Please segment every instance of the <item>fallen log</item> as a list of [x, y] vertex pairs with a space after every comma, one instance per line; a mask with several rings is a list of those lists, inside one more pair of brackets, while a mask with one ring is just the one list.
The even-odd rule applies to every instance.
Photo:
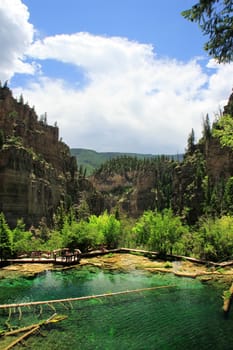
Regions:
[[4, 304], [0, 305], [0, 309], [3, 309], [21, 307], [30, 306], [43, 305], [45, 304], [51, 306], [51, 304], [68, 302], [86, 300], [101, 298], [114, 296], [128, 294], [134, 293], [138, 293], [146, 291], [157, 290], [155, 289], [173, 288], [177, 286], [175, 285], [168, 285], [164, 286], [160, 286], [144, 288], [132, 290], [121, 291], [119, 292], [107, 293], [96, 295], [77, 297], [71, 298], [61, 299], [46, 301], [38, 301], [22, 303], [8, 304]]
[[40, 326], [36, 326], [33, 328], [32, 329], [21, 336], [8, 345], [4, 350], [8, 350], [12, 349], [12, 348], [23, 340], [25, 339], [38, 330], [39, 330]]
[[36, 327], [39, 324], [35, 324], [31, 325], [20, 328], [9, 331], [3, 331], [0, 335], [0, 337], [6, 336], [10, 336], [15, 335], [19, 333], [26, 332]]
[[41, 321], [39, 323], [20, 328], [15, 330], [1, 333], [0, 336], [10, 336], [15, 335], [19, 333], [25, 332], [24, 334], [20, 336], [12, 342], [6, 347], [5, 346], [4, 350], [8, 350], [12, 349], [12, 348], [23, 340], [30, 336], [32, 334], [39, 330], [43, 325], [46, 325], [50, 323], [54, 323], [59, 322], [67, 318], [67, 316], [65, 315], [61, 315], [53, 314], [49, 319]]
[[228, 314], [229, 313], [232, 302], [233, 296], [233, 282], [229, 290], [225, 291], [223, 294], [223, 300], [224, 298], [223, 306], [223, 310], [225, 314]]

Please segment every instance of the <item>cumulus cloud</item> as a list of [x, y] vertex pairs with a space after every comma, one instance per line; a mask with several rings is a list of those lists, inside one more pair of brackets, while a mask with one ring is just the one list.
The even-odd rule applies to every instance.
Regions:
[[[198, 138], [201, 133], [202, 118], [208, 113], [212, 116], [225, 104], [233, 85], [233, 64], [217, 65], [212, 59], [204, 69], [203, 62], [196, 58], [188, 62], [183, 62], [168, 58], [162, 58], [157, 56], [152, 45], [131, 41], [126, 38], [93, 35], [89, 33], [80, 33], [56, 35], [33, 41], [33, 26], [29, 22], [28, 8], [19, 0], [0, 0], [0, 18], [1, 22], [0, 37], [2, 52], [0, 74], [2, 80], [11, 78], [16, 73], [33, 73], [28, 84], [14, 89], [15, 93], [19, 95], [22, 93], [30, 105], [34, 105], [39, 115], [46, 111], [48, 115], [48, 122], [52, 124], [57, 122], [63, 139], [71, 147], [80, 147], [91, 148], [101, 151], [119, 151], [153, 153], [172, 153], [183, 152], [188, 135], [193, 127]], [[58, 79], [59, 73], [51, 75], [44, 73], [48, 60], [55, 63], [59, 62], [70, 69], [72, 76], [72, 85], [69, 78]], [[85, 85], [80, 79], [80, 70], [84, 76]], [[35, 69], [36, 65], [40, 65], [42, 71]]]
[[1, 55], [0, 76], [0, 80], [5, 81], [11, 79], [15, 73], [25, 73], [32, 74], [34, 71], [34, 66], [28, 63], [24, 62], [24, 56], [26, 51], [32, 42], [34, 30], [32, 24], [29, 23], [29, 13], [26, 6], [19, 0], [0, 0], [0, 24], [1, 22], [0, 31]]
[[57, 121], [64, 139], [71, 147], [87, 147], [105, 151], [119, 151], [161, 153], [170, 153], [183, 152], [189, 132], [193, 127], [199, 138], [202, 120], [206, 113], [212, 114], [225, 104], [233, 83], [233, 79], [228, 78], [233, 75], [233, 65], [214, 65], [210, 62], [207, 68], [211, 70], [211, 74], [206, 74], [197, 58], [185, 63], [167, 58], [158, 58], [155, 54], [152, 46], [130, 41], [125, 38], [96, 36], [88, 33], [78, 33], [71, 35], [58, 35], [37, 41], [29, 48], [28, 55], [34, 59], [39, 59], [43, 67], [43, 60], [52, 59], [82, 68], [88, 82], [82, 89], [67, 85], [66, 81], [42, 76], [34, 83], [24, 90], [24, 94], [36, 107], [40, 113], [46, 110], [50, 121]]

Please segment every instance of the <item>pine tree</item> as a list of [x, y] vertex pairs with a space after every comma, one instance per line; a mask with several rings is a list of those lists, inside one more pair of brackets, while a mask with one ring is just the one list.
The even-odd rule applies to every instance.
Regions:
[[2, 129], [0, 129], [0, 149], [2, 149], [4, 142], [4, 133]]
[[204, 35], [208, 36], [208, 40], [204, 47], [206, 51], [220, 62], [231, 62], [233, 59], [233, 18], [232, 13], [233, 11], [232, 0], [200, 0], [192, 6], [192, 8], [182, 12], [182, 15], [187, 19], [193, 22], [197, 22]]
[[5, 217], [3, 213], [1, 213], [0, 216], [0, 257], [1, 261], [3, 261], [11, 257], [12, 251], [12, 244], [10, 234], [10, 230], [6, 222]]
[[192, 128], [191, 132], [188, 138], [187, 145], [187, 154], [193, 155], [192, 154], [194, 153], [195, 149], [195, 136], [193, 128]]
[[210, 139], [211, 135], [211, 128], [209, 119], [209, 115], [207, 114], [205, 119], [203, 121], [203, 138], [205, 141]]

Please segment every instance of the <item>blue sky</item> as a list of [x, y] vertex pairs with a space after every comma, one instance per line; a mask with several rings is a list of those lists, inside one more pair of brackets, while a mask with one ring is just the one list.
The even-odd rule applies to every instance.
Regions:
[[167, 55], [178, 59], [185, 60], [198, 55], [203, 55], [203, 45], [204, 39], [197, 25], [190, 23], [181, 16], [181, 11], [192, 6], [194, 2], [193, 0], [99, 0], [42, 0], [38, 1], [32, 0], [23, 0], [30, 10], [30, 20], [38, 31], [40, 32], [40, 36], [46, 36], [60, 34], [70, 34], [78, 32], [87, 32], [98, 35], [127, 37], [129, 40], [133, 40], [144, 43], [153, 44], [156, 50], [159, 55]]
[[100, 151], [117, 151], [149, 153], [175, 153], [184, 151], [188, 135], [193, 127], [197, 138], [201, 135], [202, 118], [208, 113], [212, 120], [227, 101], [233, 85], [233, 64], [217, 65], [203, 50], [205, 39], [197, 25], [189, 22], [181, 16], [181, 11], [191, 7], [197, 0], [50, 0], [0, 0], [0, 20], [2, 24], [0, 31], [0, 41], [3, 54], [0, 66], [0, 77], [2, 81], [9, 80], [9, 84], [17, 97], [22, 93], [29, 105], [34, 105], [38, 115], [47, 112], [49, 124], [58, 123], [61, 137], [71, 147], [91, 148]]

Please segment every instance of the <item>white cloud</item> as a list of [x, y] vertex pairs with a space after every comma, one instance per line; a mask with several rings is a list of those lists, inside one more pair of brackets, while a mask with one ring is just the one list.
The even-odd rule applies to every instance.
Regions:
[[[224, 105], [233, 86], [233, 65], [216, 65], [213, 61], [209, 62], [207, 69], [203, 69], [198, 58], [188, 62], [180, 62], [173, 59], [157, 57], [151, 45], [130, 41], [126, 38], [97, 36], [89, 33], [64, 34], [49, 37], [33, 42], [33, 27], [29, 22], [29, 12], [20, 0], [0, 0], [0, 38], [2, 50], [0, 77], [3, 81], [10, 78], [16, 73], [34, 73], [27, 86], [15, 88], [15, 94], [23, 94], [30, 105], [34, 105], [39, 115], [46, 111], [48, 115], [48, 122], [52, 124], [57, 120], [63, 140], [70, 146], [91, 148], [101, 151], [120, 151], [154, 153], [170, 153], [183, 152], [188, 135], [193, 127], [199, 138], [202, 118], [207, 113], [211, 115]], [[68, 78], [60, 79], [42, 73], [47, 59], [62, 62], [72, 69], [73, 85]], [[75, 68], [82, 69], [86, 78], [84, 86], [77, 83], [80, 77]], [[35, 68], [39, 63], [41, 67], [40, 72]], [[30, 64], [29, 61], [33, 60], [37, 63]]]
[[29, 13], [26, 6], [19, 0], [0, 0], [0, 37], [1, 53], [0, 76], [0, 80], [4, 81], [12, 78], [15, 73], [27, 73], [31, 74], [34, 70], [33, 66], [23, 61], [25, 53], [32, 41], [33, 37], [33, 26], [28, 22], [29, 18]]
[[202, 118], [205, 114], [217, 112], [220, 105], [227, 99], [233, 84], [233, 79], [229, 79], [233, 74], [233, 66], [229, 65], [209, 67], [214, 71], [210, 76], [204, 72], [197, 59], [186, 63], [174, 60], [157, 58], [154, 53], [152, 46], [129, 41], [125, 38], [95, 36], [87, 33], [79, 33], [71, 35], [59, 35], [35, 42], [27, 53], [34, 59], [40, 58], [43, 66], [43, 59], [53, 59], [74, 65], [82, 68], [89, 79], [87, 84], [81, 89], [69, 86], [65, 81], [44, 77], [40, 77], [36, 84], [31, 85], [24, 89], [24, 94], [29, 101], [34, 104], [40, 113], [47, 111], [50, 123], [57, 121], [64, 140], [72, 147], [87, 147], [105, 151], [117, 150], [122, 151], [160, 153], [171, 153], [182, 152], [185, 146], [188, 135], [193, 127], [199, 137], [201, 128]]
[[29, 50], [28, 53], [31, 57], [42, 59], [55, 59], [67, 63], [71, 63], [78, 66], [82, 66], [91, 76], [94, 75], [118, 74], [120, 66], [122, 71], [129, 72], [132, 68], [132, 62], [139, 67], [147, 65], [149, 61], [153, 61], [152, 45], [144, 45], [129, 41], [125, 38], [115, 37], [109, 37], [97, 36], [82, 32], [69, 35], [58, 35], [51, 37], [47, 37], [43, 40], [39, 40], [34, 43]]

